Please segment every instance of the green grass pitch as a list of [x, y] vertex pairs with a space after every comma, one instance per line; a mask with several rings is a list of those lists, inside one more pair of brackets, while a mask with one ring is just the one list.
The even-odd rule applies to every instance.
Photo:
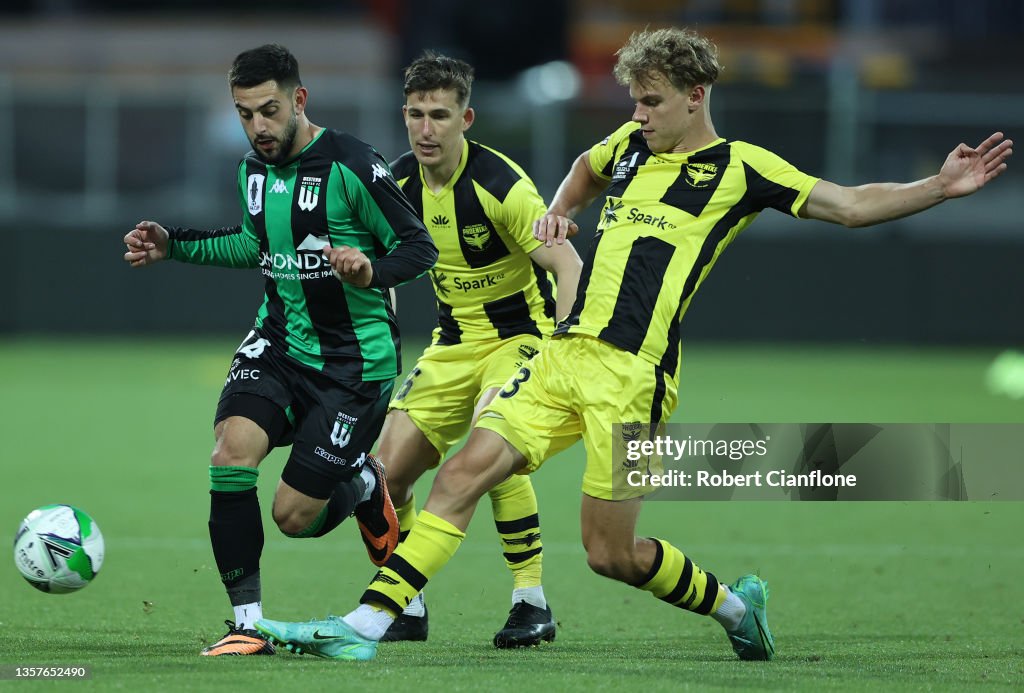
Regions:
[[[351, 691], [789, 689], [1010, 689], [1024, 682], [1024, 627], [1018, 583], [1024, 570], [1024, 503], [650, 503], [644, 511], [639, 532], [668, 538], [707, 569], [729, 582], [743, 572], [759, 571], [772, 586], [769, 616], [779, 653], [771, 664], [738, 662], [717, 623], [663, 605], [648, 595], [590, 574], [580, 545], [578, 519], [583, 452], [579, 446], [550, 461], [535, 477], [545, 544], [545, 591], [561, 626], [554, 644], [526, 651], [496, 651], [489, 641], [508, 613], [511, 581], [500, 556], [488, 507], [481, 508], [458, 555], [427, 588], [432, 633], [428, 643], [383, 645], [373, 664], [338, 663], [287, 654], [262, 658], [199, 658], [198, 649], [221, 636], [231, 612], [217, 576], [207, 538], [207, 470], [213, 409], [235, 343], [230, 341], [0, 341], [2, 472], [0, 522], [11, 539], [22, 516], [37, 505], [66, 501], [91, 513], [106, 536], [107, 559], [95, 583], [76, 595], [39, 594], [21, 579], [8, 556], [0, 570], [0, 665], [89, 665], [93, 679], [73, 685], [100, 690], [347, 690]], [[677, 421], [1021, 422], [1024, 403], [989, 396], [982, 385], [984, 371], [995, 352], [807, 347], [690, 345], [685, 350]], [[285, 456], [278, 450], [262, 467], [260, 487], [267, 538], [263, 559], [264, 605], [268, 617], [295, 620], [348, 612], [373, 572], [352, 523], [321, 540], [289, 540], [278, 534], [269, 517], [270, 500]]]

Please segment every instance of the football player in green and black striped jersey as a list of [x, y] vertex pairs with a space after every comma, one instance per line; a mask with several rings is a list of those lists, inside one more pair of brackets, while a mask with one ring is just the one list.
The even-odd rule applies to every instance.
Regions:
[[[392, 163], [395, 178], [428, 228], [440, 254], [432, 273], [439, 318], [431, 343], [391, 402], [377, 453], [385, 467], [403, 535], [413, 527], [416, 515], [413, 485], [428, 469], [438, 466], [451, 447], [467, 434], [482, 408], [490, 403], [507, 379], [535, 355], [554, 328], [556, 314], [565, 317], [575, 294], [582, 262], [570, 244], [549, 248], [532, 236], [532, 224], [547, 208], [527, 173], [503, 154], [465, 137], [476, 116], [469, 104], [474, 69], [463, 61], [428, 52], [405, 69], [403, 113], [411, 150]], [[542, 546], [537, 499], [527, 476], [512, 475], [488, 491], [505, 561], [513, 576], [512, 609], [505, 624], [492, 639], [496, 647], [508, 648], [534, 645], [554, 638], [556, 625], [541, 584]], [[419, 594], [384, 636], [384, 640], [421, 640], [427, 638], [427, 612]], [[557, 301], [548, 273], [556, 275]]]
[[273, 646], [252, 629], [262, 612], [259, 564], [264, 537], [256, 487], [259, 464], [274, 446], [293, 446], [274, 497], [273, 516], [281, 532], [294, 537], [322, 536], [354, 512], [372, 562], [382, 564], [398, 542], [398, 522], [387, 491], [382, 467], [369, 453], [381, 430], [394, 379], [401, 372], [398, 329], [390, 296], [391, 287], [424, 274], [434, 263], [438, 252], [419, 217], [397, 185], [386, 163], [373, 148], [353, 136], [310, 123], [305, 112], [307, 97], [294, 56], [282, 46], [266, 45], [239, 54], [228, 76], [234, 104], [253, 150], [239, 163], [237, 182], [243, 217], [240, 226], [212, 231], [165, 227], [146, 220], [126, 235], [126, 261], [137, 268], [165, 259], [226, 267], [258, 269], [265, 278], [265, 296], [252, 329], [234, 355], [216, 412], [211, 479], [210, 535], [216, 561], [236, 616], [225, 637], [202, 651], [207, 656], [273, 654]]

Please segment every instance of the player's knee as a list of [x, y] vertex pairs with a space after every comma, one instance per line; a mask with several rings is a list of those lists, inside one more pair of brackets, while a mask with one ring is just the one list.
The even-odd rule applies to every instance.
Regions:
[[231, 440], [227, 438], [223, 438], [218, 440], [211, 454], [211, 466], [239, 466], [256, 467], [259, 460], [251, 455], [246, 454], [243, 447], [233, 444]]
[[290, 536], [298, 535], [308, 528], [311, 522], [311, 519], [295, 509], [286, 509], [275, 506], [272, 513], [273, 519], [281, 533]]

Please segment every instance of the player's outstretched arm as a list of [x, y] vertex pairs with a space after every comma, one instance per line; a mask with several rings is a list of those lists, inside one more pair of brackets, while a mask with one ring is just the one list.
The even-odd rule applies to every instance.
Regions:
[[124, 260], [134, 267], [139, 267], [151, 265], [166, 258], [168, 250], [168, 231], [158, 223], [150, 221], [141, 221], [123, 239], [128, 251], [124, 254]]
[[996, 132], [974, 148], [961, 143], [948, 156], [938, 174], [915, 182], [903, 184], [887, 183], [875, 183], [852, 187], [845, 187], [823, 180], [816, 184], [801, 212], [801, 216], [842, 224], [849, 227], [863, 227], [912, 215], [947, 200], [972, 194], [1000, 175], [1007, 167], [1006, 161], [1012, 154], [1012, 140], [1005, 140], [1002, 132]]
[[591, 170], [588, 151], [578, 157], [567, 175], [560, 184], [545, 216], [533, 223], [533, 236], [550, 247], [554, 244], [562, 245], [567, 238], [576, 235], [579, 229], [572, 217], [591, 203], [607, 184]]

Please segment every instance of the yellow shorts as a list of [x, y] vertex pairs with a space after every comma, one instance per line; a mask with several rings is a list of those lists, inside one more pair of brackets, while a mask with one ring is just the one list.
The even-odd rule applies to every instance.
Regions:
[[[639, 357], [595, 338], [583, 336], [569, 336], [549, 341], [541, 352], [508, 381], [493, 402], [483, 410], [477, 426], [497, 432], [526, 457], [527, 467], [522, 473], [533, 473], [546, 460], [582, 438], [588, 458], [581, 488], [586, 495], [609, 500], [619, 500], [643, 495], [655, 489], [633, 487], [627, 483], [627, 474], [637, 468], [637, 461], [630, 461], [626, 455], [627, 439], [646, 438], [669, 418], [677, 403], [678, 383], [662, 369]], [[659, 473], [661, 459], [644, 457], [641, 463], [651, 473]], [[613, 430], [613, 424], [624, 424], [620, 429]]]
[[469, 429], [475, 407], [481, 395], [488, 389], [502, 386], [508, 378], [536, 354], [544, 341], [534, 335], [519, 335], [508, 339], [447, 345], [432, 345], [425, 350], [389, 405], [389, 409], [396, 409], [405, 411], [443, 459], [450, 448], [465, 436]]

